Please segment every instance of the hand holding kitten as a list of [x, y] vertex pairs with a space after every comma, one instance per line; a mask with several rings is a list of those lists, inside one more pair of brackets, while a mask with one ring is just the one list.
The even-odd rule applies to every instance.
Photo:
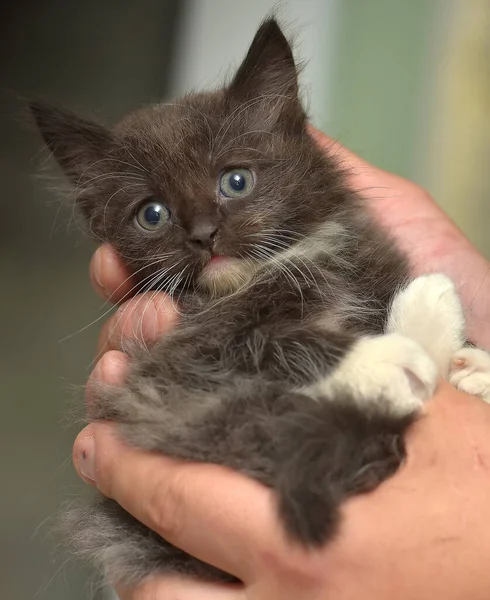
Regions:
[[431, 600], [435, 598], [485, 600], [490, 589], [490, 577], [486, 558], [490, 553], [489, 503], [490, 483], [488, 468], [490, 461], [490, 406], [455, 390], [445, 383], [428, 406], [428, 417], [417, 422], [407, 437], [408, 462], [400, 471], [372, 493], [349, 500], [343, 510], [343, 528], [340, 536], [323, 549], [309, 553], [285, 540], [269, 490], [235, 472], [213, 465], [183, 464], [161, 456], [148, 455], [125, 446], [114, 437], [110, 425], [92, 425], [80, 434], [75, 445], [75, 457], [87, 447], [87, 436], [94, 436], [97, 451], [93, 476], [100, 490], [116, 500], [143, 522], [186, 551], [239, 577], [244, 585], [206, 583], [174, 576], [151, 578], [136, 589], [118, 589], [122, 600], [162, 600], [171, 597], [187, 600], [268, 600], [279, 598], [286, 600], [392, 600]]
[[[94, 425], [80, 434], [75, 447], [75, 463], [90, 434], [97, 439], [97, 485], [145, 523], [165, 533], [178, 547], [243, 579], [245, 588], [167, 579], [152, 580], [135, 592], [123, 592], [122, 599], [141, 600], [146, 597], [163, 598], [174, 592], [184, 598], [315, 598], [323, 598], [328, 583], [330, 599], [358, 598], [383, 600], [396, 594], [398, 598], [487, 598], [490, 581], [479, 559], [490, 551], [490, 537], [481, 526], [488, 522], [486, 462], [490, 453], [488, 446], [489, 407], [444, 386], [429, 407], [429, 417], [417, 423], [408, 438], [408, 463], [401, 471], [372, 494], [350, 500], [345, 509], [345, 526], [338, 540], [314, 555], [293, 547], [284, 541], [268, 492], [254, 482], [219, 467], [183, 465], [169, 459], [152, 457], [124, 447], [111, 436], [109, 426]], [[408, 252], [415, 272], [428, 270], [448, 272], [459, 285], [469, 312], [469, 326], [478, 345], [489, 345], [490, 329], [486, 324], [489, 284], [487, 280], [488, 264], [425, 193], [412, 183], [376, 170], [339, 147], [357, 189], [367, 189], [372, 208]], [[100, 350], [105, 353], [92, 376], [112, 384], [124, 381], [125, 357], [119, 351], [122, 338], [144, 335], [150, 342], [176, 323], [176, 314], [163, 294], [158, 295], [144, 312], [133, 298], [107, 324], [101, 336]], [[94, 285], [105, 296], [119, 302], [131, 287], [122, 265], [108, 246], [98, 249], [91, 267]], [[410, 581], [410, 589], [399, 590], [400, 581]], [[215, 532], [212, 539], [198, 534], [209, 529]], [[319, 143], [332, 147], [331, 141], [319, 135]], [[212, 489], [220, 490], [219, 498], [208, 493]], [[154, 487], [160, 481], [168, 493]]]

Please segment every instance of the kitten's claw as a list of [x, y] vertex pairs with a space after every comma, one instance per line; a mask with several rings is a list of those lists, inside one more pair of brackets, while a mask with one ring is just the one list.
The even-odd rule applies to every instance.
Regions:
[[360, 403], [377, 404], [381, 410], [386, 410], [397, 416], [404, 416], [421, 410], [425, 401], [432, 397], [438, 380], [438, 370], [435, 363], [417, 342], [397, 334], [392, 334], [360, 339], [330, 377], [324, 379], [308, 390], [310, 394], [333, 396], [340, 391], [346, 391]]
[[490, 403], [490, 354], [482, 350], [473, 348], [463, 348], [456, 353], [453, 357], [449, 377], [450, 383], [462, 391], [477, 396]]

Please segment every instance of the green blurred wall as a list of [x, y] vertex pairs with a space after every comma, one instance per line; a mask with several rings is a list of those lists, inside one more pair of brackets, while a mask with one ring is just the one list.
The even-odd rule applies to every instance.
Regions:
[[417, 156], [425, 134], [423, 125], [427, 108], [427, 97], [430, 92], [428, 84], [432, 54], [432, 39], [437, 3], [432, 0], [340, 0], [337, 30], [338, 53], [331, 87], [332, 105], [329, 132], [346, 146], [377, 166], [412, 179], [420, 179]]

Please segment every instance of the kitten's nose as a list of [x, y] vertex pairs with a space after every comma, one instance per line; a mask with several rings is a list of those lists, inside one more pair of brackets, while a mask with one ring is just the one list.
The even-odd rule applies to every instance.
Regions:
[[215, 240], [214, 239], [218, 231], [218, 227], [216, 223], [208, 222], [202, 222], [195, 225], [190, 232], [190, 241], [195, 245], [204, 250], [210, 250], [213, 248]]

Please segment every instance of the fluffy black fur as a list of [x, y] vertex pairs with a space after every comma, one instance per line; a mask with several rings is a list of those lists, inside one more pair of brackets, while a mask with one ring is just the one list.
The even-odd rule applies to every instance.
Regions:
[[[391, 241], [371, 223], [361, 200], [346, 184], [336, 160], [319, 149], [306, 130], [307, 119], [298, 96], [297, 72], [290, 46], [274, 19], [262, 24], [247, 55], [230, 84], [217, 91], [190, 95], [173, 104], [150, 106], [130, 115], [112, 130], [37, 102], [31, 109], [48, 147], [77, 188], [77, 202], [95, 239], [111, 242], [140, 280], [140, 289], [162, 289], [177, 297], [183, 314], [179, 327], [153, 347], [136, 351], [125, 389], [102, 389], [91, 409], [90, 418], [116, 420], [122, 438], [139, 447], [185, 459], [223, 464], [250, 475], [276, 491], [280, 514], [291, 537], [310, 547], [324, 544], [337, 530], [339, 504], [349, 495], [370, 490], [395, 471], [404, 455], [402, 436], [413, 416], [395, 417], [379, 397], [360, 405], [341, 387], [333, 397], [312, 394], [307, 388], [333, 371], [361, 335], [383, 333], [388, 309], [396, 291], [407, 281], [407, 265]], [[213, 578], [230, 578], [181, 552], [145, 528], [111, 500], [99, 497], [70, 516], [70, 529], [79, 553], [96, 560], [109, 579], [133, 583], [156, 571], [185, 572]], [[248, 168], [254, 175], [254, 189], [245, 197], [225, 199], [219, 193], [219, 176], [229, 168]], [[170, 218], [162, 230], [145, 231], [135, 223], [135, 215], [148, 198], [157, 198], [168, 207]], [[215, 254], [233, 259], [223, 274], [209, 274], [209, 262]]]

